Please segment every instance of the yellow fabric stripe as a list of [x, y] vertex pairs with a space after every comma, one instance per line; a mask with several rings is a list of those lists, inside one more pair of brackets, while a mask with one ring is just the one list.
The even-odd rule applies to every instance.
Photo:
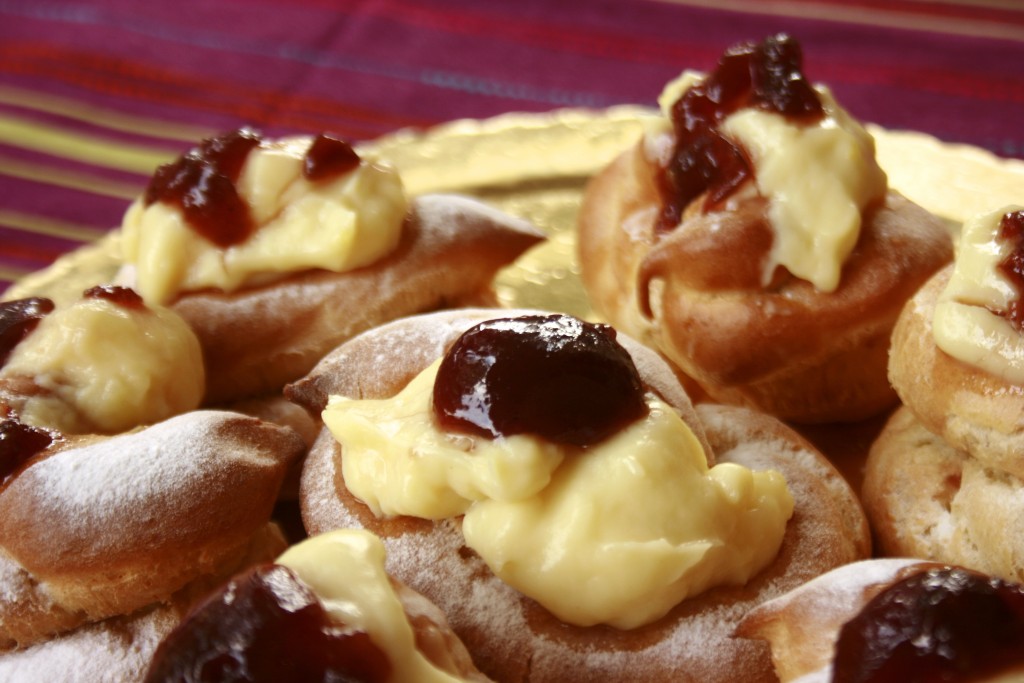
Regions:
[[26, 120], [3, 114], [0, 118], [0, 143], [103, 167], [142, 174], [148, 176], [159, 165], [175, 158], [177, 154], [140, 145], [111, 141], [95, 136], [62, 130], [56, 127]]
[[0, 155], [0, 174], [38, 183], [73, 189], [98, 195], [124, 199], [134, 199], [144, 188], [145, 180], [141, 178], [138, 184], [116, 181], [45, 165], [22, 161]]
[[127, 115], [116, 111], [93, 106], [74, 99], [60, 97], [23, 89], [0, 85], [0, 103], [8, 104], [41, 112], [58, 115], [70, 119], [85, 122], [100, 128], [188, 143], [193, 143], [210, 136], [215, 132], [204, 128], [173, 122]]
[[982, 20], [973, 21], [960, 17], [942, 17], [926, 16], [909, 12], [889, 12], [831, 4], [816, 5], [782, 0], [660, 0], [669, 3], [745, 13], [749, 13], [875, 26], [977, 37], [1024, 41], [1024, 36], [1019, 26]]
[[91, 242], [105, 235], [108, 230], [66, 222], [42, 216], [32, 215], [0, 208], [0, 225], [15, 228], [27, 233], [45, 235], [83, 242]]
[[[0, 264], [0, 280], [4, 280], [14, 282], [27, 275], [32, 271], [25, 269], [7, 267]], [[5, 293], [0, 289], [0, 296]]]

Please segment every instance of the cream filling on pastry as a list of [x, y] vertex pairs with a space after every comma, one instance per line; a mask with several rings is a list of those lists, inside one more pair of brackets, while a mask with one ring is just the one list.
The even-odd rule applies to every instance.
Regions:
[[205, 373], [199, 341], [184, 320], [171, 310], [161, 307], [142, 309], [126, 308], [101, 298], [83, 298], [70, 306], [60, 307], [42, 319], [35, 329], [14, 350], [0, 372], [0, 378], [27, 377], [44, 390], [27, 398], [19, 411], [20, 420], [33, 426], [54, 428], [67, 433], [118, 433], [143, 424], [151, 424], [198, 407], [205, 391]]
[[763, 283], [770, 282], [776, 267], [782, 265], [793, 275], [813, 284], [821, 292], [832, 292], [839, 286], [842, 266], [858, 241], [864, 210], [869, 206], [883, 201], [887, 190], [887, 177], [875, 160], [874, 140], [864, 128], [836, 103], [828, 91], [819, 86], [817, 90], [826, 116], [816, 124], [806, 125], [792, 122], [780, 114], [752, 109], [744, 109], [728, 117], [722, 124], [721, 131], [740, 143], [751, 155], [755, 168], [754, 179], [760, 194], [768, 199], [768, 217], [775, 236], [764, 270]]
[[312, 537], [291, 547], [277, 559], [275, 563], [288, 567], [315, 593], [330, 617], [337, 623], [366, 634], [386, 655], [392, 666], [391, 683], [456, 683], [463, 680], [438, 668], [417, 649], [414, 632], [400, 600], [385, 570], [385, 549], [379, 538], [364, 530], [344, 529], [329, 532]]
[[[887, 190], [887, 176], [876, 161], [874, 141], [870, 134], [837, 103], [827, 88], [818, 84], [816, 88], [825, 113], [822, 119], [812, 124], [793, 122], [779, 114], [752, 108], [741, 109], [727, 117], [720, 126], [721, 133], [747, 151], [754, 166], [754, 181], [759, 194], [769, 200], [768, 219], [774, 234], [773, 246], [764, 266], [763, 283], [770, 282], [776, 267], [782, 265], [795, 276], [810, 282], [820, 291], [831, 292], [838, 287], [843, 265], [858, 240], [865, 208], [883, 201]], [[648, 156], [664, 164], [671, 149], [664, 141], [669, 125], [672, 105], [703, 78], [698, 72], [687, 71], [666, 85], [658, 101], [665, 116], [660, 128], [655, 125], [647, 130], [644, 140]]]
[[134, 270], [132, 286], [150, 303], [167, 303], [183, 292], [212, 288], [228, 291], [272, 280], [297, 271], [317, 268], [340, 272], [371, 264], [395, 249], [409, 205], [400, 176], [391, 166], [361, 162], [356, 169], [331, 180], [309, 181], [302, 172], [305, 155], [312, 141], [308, 136], [263, 143], [249, 153], [235, 187], [248, 204], [257, 229], [246, 241], [223, 249], [191, 229], [179, 207], [159, 201], [147, 206], [141, 197], [131, 204], [122, 222], [122, 258]]
[[1020, 294], [1009, 280], [998, 271], [997, 265], [1013, 251], [1013, 244], [998, 238], [999, 224], [1006, 213], [1024, 209], [1020, 206], [1008, 206], [976, 217], [964, 224], [957, 247], [956, 259], [949, 283], [938, 299], [932, 321], [933, 335], [938, 348], [963, 362], [1016, 384], [1024, 384], [1024, 337], [1006, 318], [994, 311], [1005, 311]]
[[731, 463], [709, 468], [701, 444], [675, 411], [652, 395], [648, 395], [649, 414], [609, 439], [585, 449], [566, 447], [525, 435], [494, 439], [442, 433], [432, 418], [431, 394], [439, 361], [424, 371], [393, 399], [360, 401], [332, 396], [322, 418], [342, 447], [345, 486], [379, 514], [408, 514], [435, 519], [462, 513], [464, 539], [502, 580], [540, 603], [564, 622], [580, 625], [606, 624], [630, 629], [658, 619], [684, 599], [717, 585], [744, 583], [772, 561], [779, 549], [794, 502], [783, 477], [775, 471], [755, 472]]

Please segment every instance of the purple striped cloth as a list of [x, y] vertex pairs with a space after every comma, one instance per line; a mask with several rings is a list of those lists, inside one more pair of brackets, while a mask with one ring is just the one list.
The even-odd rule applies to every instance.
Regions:
[[810, 79], [828, 84], [857, 117], [894, 129], [917, 129], [947, 141], [968, 143], [1007, 157], [1024, 157], [1024, 3], [995, 0], [857, 0], [841, 1], [677, 0], [361, 0], [178, 0], [172, 3], [119, 0], [0, 0], [0, 288], [117, 225], [130, 199], [142, 189], [156, 162], [187, 149], [203, 136], [251, 124], [269, 135], [328, 131], [359, 141], [406, 127], [426, 127], [452, 119], [571, 107], [601, 108], [622, 103], [652, 105], [663, 84], [685, 68], [709, 69], [727, 45], [785, 31], [802, 41]]

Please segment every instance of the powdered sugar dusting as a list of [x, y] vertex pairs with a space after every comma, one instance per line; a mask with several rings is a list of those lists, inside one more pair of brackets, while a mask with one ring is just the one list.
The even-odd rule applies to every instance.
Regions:
[[465, 196], [449, 194], [424, 194], [413, 199], [413, 209], [422, 223], [430, 228], [431, 233], [451, 239], [477, 226], [503, 226], [508, 230], [539, 236], [542, 234], [529, 222], [502, 212], [482, 202]]
[[[167, 420], [148, 429], [60, 451], [26, 469], [3, 491], [0, 506], [14, 526], [42, 519], [52, 529], [48, 538], [2, 539], [11, 555], [23, 562], [22, 553], [33, 555], [33, 561], [54, 568], [64, 565], [67, 553], [75, 553], [75, 562], [80, 563], [126, 548], [136, 553], [138, 545], [175, 537], [197, 527], [194, 515], [200, 515], [215, 495], [222, 499], [231, 493], [233, 486], [242, 487], [269, 468], [276, 468], [285, 455], [262, 445], [255, 434], [250, 438], [224, 430], [231, 424], [258, 423], [255, 419], [220, 411], [196, 411]], [[105, 532], [116, 527], [119, 533]]]
[[37, 683], [41, 681], [60, 681], [64, 683], [122, 683], [141, 680], [159, 642], [178, 622], [177, 614], [167, 608], [158, 608], [130, 618], [119, 618], [84, 627], [70, 633], [22, 650], [11, 652], [0, 656], [0, 679], [8, 683]]

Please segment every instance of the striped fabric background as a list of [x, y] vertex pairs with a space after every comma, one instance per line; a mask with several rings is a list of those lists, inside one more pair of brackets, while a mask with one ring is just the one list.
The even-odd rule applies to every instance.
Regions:
[[353, 140], [370, 139], [399, 128], [428, 126], [451, 119], [570, 107], [600, 108], [619, 103], [652, 105], [663, 84], [685, 67], [709, 68], [727, 45], [785, 30], [803, 42], [809, 77], [828, 84], [855, 115], [890, 128], [922, 130], [946, 141], [968, 143], [1007, 157], [1024, 157], [1024, 2], [1013, 0], [671, 0], [188, 0], [141, 2], [130, 0], [0, 0], [0, 288], [114, 227], [155, 166], [177, 155], [204, 136], [249, 124], [269, 134], [330, 131]]

